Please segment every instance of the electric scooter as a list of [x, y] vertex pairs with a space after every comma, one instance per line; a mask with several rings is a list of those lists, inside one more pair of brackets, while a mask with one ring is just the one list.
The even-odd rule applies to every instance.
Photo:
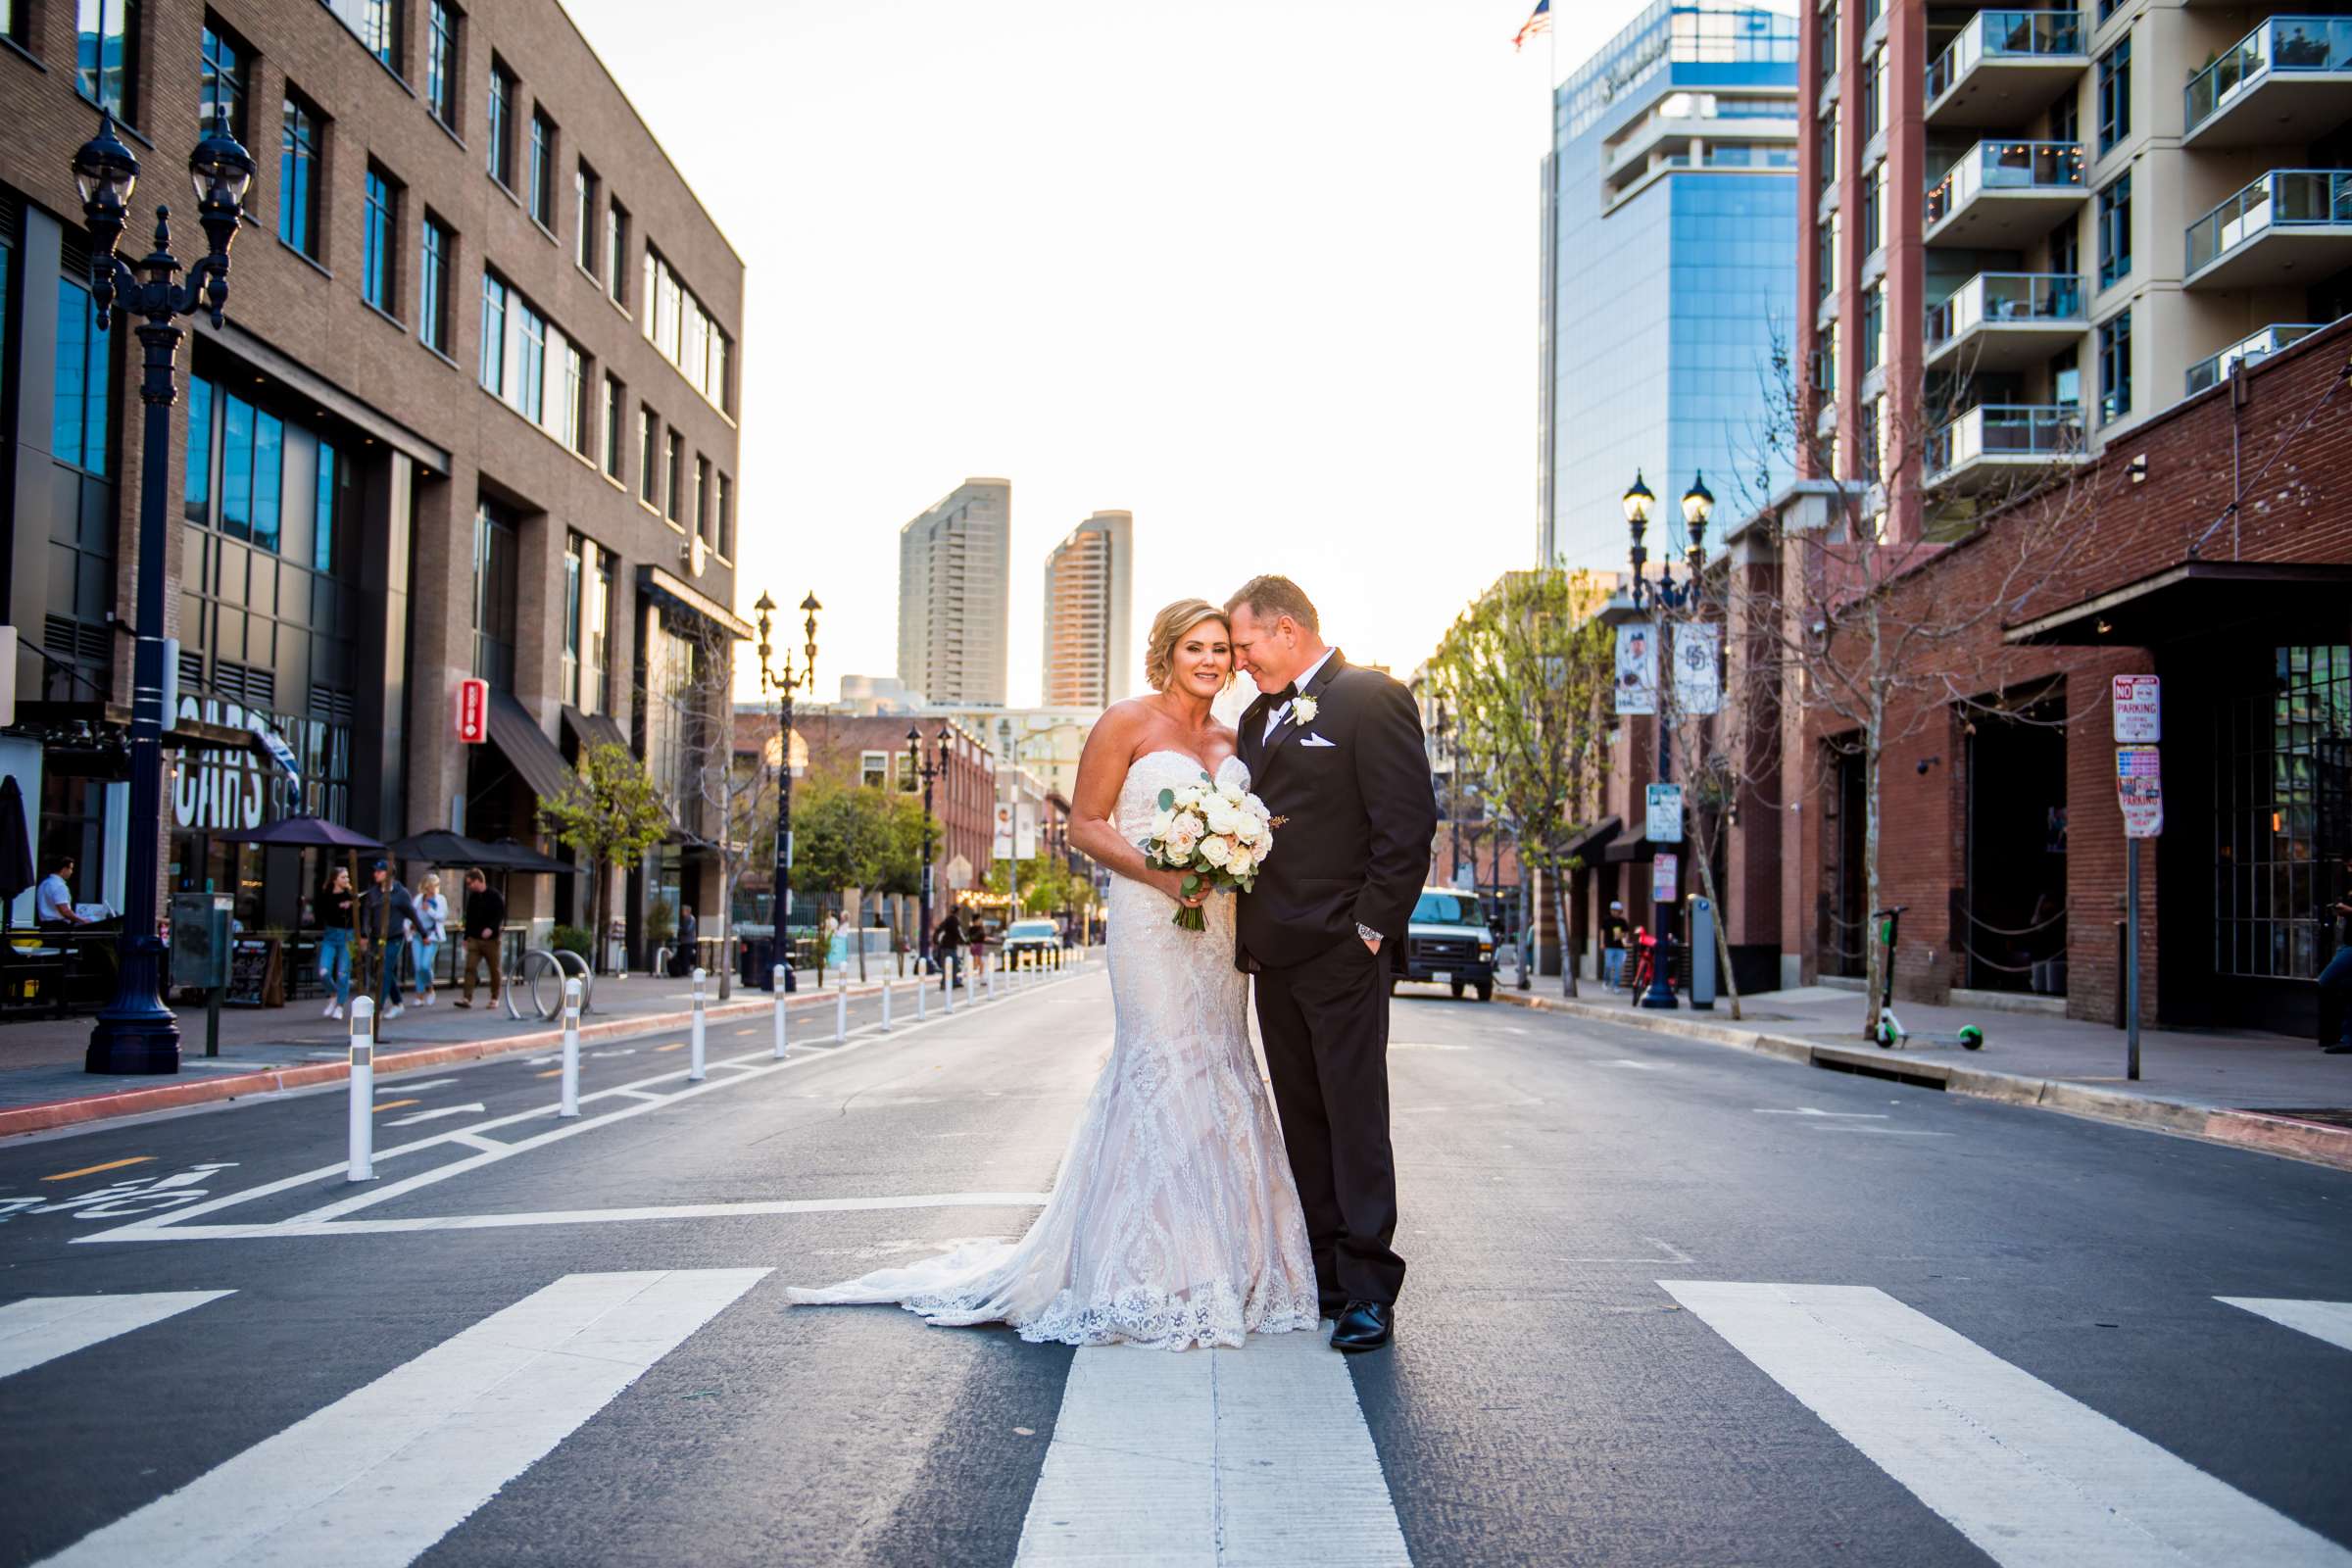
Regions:
[[1880, 1049], [1896, 1049], [1915, 1039], [1975, 1051], [1981, 1049], [1984, 1042], [1984, 1030], [1973, 1024], [1964, 1026], [1955, 1034], [1932, 1034], [1915, 1036], [1905, 1029], [1892, 1005], [1891, 995], [1899, 917], [1908, 906], [1896, 906], [1874, 913], [1885, 949], [1880, 1015], [1874, 1042]]

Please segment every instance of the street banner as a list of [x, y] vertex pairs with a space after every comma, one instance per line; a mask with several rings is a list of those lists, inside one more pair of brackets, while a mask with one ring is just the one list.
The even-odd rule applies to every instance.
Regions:
[[1707, 716], [1720, 711], [1722, 697], [1721, 659], [1721, 628], [1715, 624], [1693, 623], [1677, 626], [1674, 637], [1673, 662], [1677, 705], [1683, 713]]
[[1012, 802], [998, 802], [995, 811], [992, 859], [1004, 859], [1012, 858], [1014, 836], [1014, 813]]
[[2152, 674], [2120, 674], [2112, 677], [2113, 740], [2118, 744], [2151, 744], [2161, 741], [2160, 678]]
[[2117, 792], [2124, 818], [2126, 838], [2159, 838], [2164, 823], [2160, 766], [2160, 747], [2153, 745], [2126, 745], [2117, 747]]
[[1654, 714], [1657, 710], [1658, 667], [1655, 628], [1645, 621], [1622, 624], [1617, 628], [1614, 688], [1615, 711], [1621, 715]]
[[1660, 853], [1653, 858], [1652, 903], [1661, 906], [1671, 905], [1679, 901], [1679, 856], [1673, 853]]
[[1684, 805], [1681, 785], [1671, 783], [1652, 783], [1646, 786], [1645, 839], [1650, 842], [1672, 844], [1681, 842], [1684, 837]]
[[1012, 858], [1029, 861], [1038, 854], [1038, 808], [1034, 802], [1021, 802], [1016, 806], [1013, 839]]

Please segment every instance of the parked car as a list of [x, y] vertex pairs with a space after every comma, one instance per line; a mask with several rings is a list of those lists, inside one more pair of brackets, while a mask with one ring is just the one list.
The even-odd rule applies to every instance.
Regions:
[[1036, 955], [1039, 960], [1060, 947], [1059, 928], [1054, 920], [1046, 918], [1016, 920], [1005, 928], [1001, 939], [1001, 952], [1008, 964], [1024, 961], [1022, 955]]
[[1440, 888], [1425, 888], [1411, 913], [1406, 940], [1396, 949], [1392, 960], [1391, 992], [1400, 980], [1421, 981], [1448, 986], [1455, 999], [1474, 986], [1480, 1001], [1491, 1001], [1493, 995], [1494, 939], [1474, 894]]

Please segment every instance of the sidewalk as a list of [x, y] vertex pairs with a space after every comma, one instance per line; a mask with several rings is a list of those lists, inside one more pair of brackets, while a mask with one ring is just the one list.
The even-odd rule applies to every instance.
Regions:
[[[1744, 1019], [1733, 1020], [1724, 1002], [1710, 1011], [1637, 1009], [1623, 997], [1583, 982], [1580, 1000], [1558, 997], [1556, 976], [1544, 978], [1534, 992], [1497, 990], [1498, 999], [1522, 1005], [1779, 1055], [1815, 1066], [1886, 1076], [1971, 1095], [2167, 1130], [2352, 1169], [2352, 1056], [2324, 1054], [2314, 1044], [2273, 1035], [2142, 1029], [2140, 1080], [2126, 1078], [2126, 1036], [2120, 1028], [2041, 1014], [1982, 1011], [1897, 1001], [1897, 1010], [1915, 1038], [1903, 1050], [1878, 1050], [1861, 1037], [1866, 999], [1856, 992], [1819, 987], [1743, 998]], [[1984, 1030], [1985, 1045], [1974, 1053], [1925, 1037], [1955, 1034], [1966, 1023]]]
[[[348, 1022], [323, 1017], [318, 1001], [282, 1008], [223, 1008], [219, 1056], [204, 1055], [206, 1016], [201, 1006], [176, 1008], [182, 1035], [181, 1071], [174, 1075], [129, 1076], [92, 1075], [82, 1069], [92, 1020], [86, 1016], [0, 1023], [0, 1137], [166, 1108], [276, 1092], [338, 1080], [348, 1072]], [[445, 986], [433, 1006], [410, 1006], [379, 1030], [378, 1075], [561, 1045], [561, 1021], [537, 1017], [526, 993], [517, 1000], [524, 1016], [513, 1020], [478, 989], [471, 1009], [457, 1007], [458, 991]], [[582, 1041], [619, 1038], [689, 1026], [693, 989], [687, 980], [634, 973], [598, 978], [581, 1029]], [[714, 976], [707, 989], [710, 1019], [767, 1013], [773, 994], [737, 987], [722, 1007]], [[790, 1006], [796, 1019], [805, 1009], [833, 1006], [834, 990], [817, 990], [813, 971], [802, 970]], [[852, 998], [876, 992], [884, 971], [877, 965], [869, 982], [849, 981]]]

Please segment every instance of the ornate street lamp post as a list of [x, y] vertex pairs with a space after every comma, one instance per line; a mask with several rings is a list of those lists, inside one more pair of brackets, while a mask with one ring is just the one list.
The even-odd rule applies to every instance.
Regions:
[[[1698, 473], [1681, 500], [1686, 526], [1686, 579], [1679, 584], [1673, 579], [1671, 559], [1662, 562], [1658, 579], [1650, 583], [1643, 574], [1647, 557], [1643, 536], [1655, 499], [1639, 472], [1621, 500], [1630, 530], [1631, 598], [1637, 609], [1651, 608], [1671, 613], [1700, 608], [1703, 591], [1704, 538], [1715, 499]], [[1649, 987], [1637, 1004], [1642, 1008], [1671, 1009], [1678, 1005], [1671, 981], [1671, 933], [1667, 928], [1673, 917], [1670, 906], [1657, 910], [1660, 945]], [[1671, 780], [1671, 731], [1663, 710], [1654, 717], [1658, 738], [1658, 782]]]
[[922, 868], [919, 890], [918, 934], [919, 972], [926, 975], [932, 971], [932, 924], [934, 880], [933, 801], [933, 781], [946, 770], [945, 755], [951, 732], [944, 721], [936, 734], [930, 754], [924, 753], [918, 728], [911, 724], [906, 734], [910, 761], [921, 781], [923, 816]]
[[203, 137], [189, 159], [189, 172], [209, 249], [175, 283], [181, 266], [170, 251], [167, 206], [157, 206], [153, 250], [134, 267], [117, 253], [140, 166], [116, 133], [111, 113], [103, 113], [99, 132], [79, 149], [72, 162], [91, 244], [92, 295], [97, 326], [106, 331], [114, 320], [135, 317], [144, 356], [140, 395], [145, 408], [142, 440], [123, 932], [116, 997], [97, 1016], [85, 1056], [86, 1070], [104, 1073], [170, 1073], [179, 1070], [179, 1030], [162, 1000], [158, 895], [166, 614], [165, 549], [172, 409], [176, 402], [176, 355], [183, 333], [175, 318], [203, 308], [220, 326], [228, 293], [229, 254], [256, 164], [225, 128]]
[[776, 605], [765, 591], [755, 605], [760, 640], [758, 646], [762, 690], [776, 692], [779, 704], [779, 778], [771, 908], [776, 959], [785, 966], [787, 986], [791, 986], [794, 970], [788, 933], [790, 907], [792, 754], [795, 693], [811, 682], [816, 652], [816, 612], [823, 608], [811, 591], [798, 607], [805, 612], [804, 663], [796, 673], [790, 649], [785, 651], [780, 668], [772, 664], [771, 626]]

